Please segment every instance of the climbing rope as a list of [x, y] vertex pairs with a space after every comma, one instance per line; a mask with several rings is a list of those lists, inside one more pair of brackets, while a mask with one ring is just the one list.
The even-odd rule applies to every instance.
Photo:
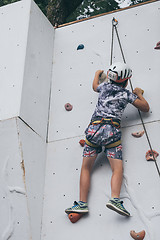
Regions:
[[[111, 58], [110, 62], [112, 65], [113, 53], [113, 46], [114, 34], [114, 30], [116, 33], [117, 38], [119, 45], [120, 49], [124, 63], [126, 63], [125, 57], [124, 54], [121, 43], [117, 28], [118, 22], [113, 16], [112, 23], [112, 32], [111, 49]], [[149, 138], [145, 125], [140, 111], [138, 108], [138, 114], [139, 112], [140, 119], [142, 123], [143, 128], [148, 142], [151, 152], [151, 153], [153, 156], [153, 160], [154, 162], [160, 178], [160, 171], [154, 155], [150, 139]], [[130, 78], [129, 80], [130, 86], [133, 93], [133, 86]]]

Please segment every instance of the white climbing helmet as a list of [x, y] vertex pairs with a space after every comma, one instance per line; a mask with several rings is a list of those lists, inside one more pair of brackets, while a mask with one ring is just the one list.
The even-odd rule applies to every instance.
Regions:
[[114, 81], [118, 83], [121, 83], [131, 78], [132, 74], [132, 71], [128, 65], [124, 63], [118, 62], [116, 63], [115, 63], [110, 66], [108, 71], [107, 72], [107, 78], [110, 80]]

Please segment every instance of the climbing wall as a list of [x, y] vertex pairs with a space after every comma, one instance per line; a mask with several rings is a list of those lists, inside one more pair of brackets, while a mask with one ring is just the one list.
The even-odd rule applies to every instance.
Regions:
[[[0, 61], [0, 75], [1, 79], [0, 98], [0, 190], [0, 239], [5, 240], [47, 240], [54, 239], [79, 240], [83, 238], [88, 240], [107, 239], [112, 240], [131, 239], [129, 233], [132, 229], [139, 233], [143, 228], [146, 232], [145, 240], [159, 240], [160, 202], [160, 178], [155, 163], [146, 161], [145, 154], [149, 149], [149, 140], [153, 149], [159, 152], [160, 110], [157, 104], [159, 100], [159, 65], [160, 51], [153, 48], [160, 39], [160, 32], [158, 31], [160, 15], [160, 1], [155, 1], [138, 6], [111, 13], [54, 29], [33, 0], [23, 0], [0, 8], [0, 25], [1, 33], [0, 44], [1, 48]], [[93, 170], [89, 198], [89, 205], [90, 213], [75, 224], [71, 223], [63, 210], [71, 206], [74, 200], [78, 200], [79, 190], [79, 179], [82, 160], [83, 147], [79, 145], [79, 140], [84, 138], [84, 131], [89, 122], [97, 100], [97, 93], [93, 92], [92, 85], [94, 74], [97, 69], [102, 69], [106, 71], [110, 63], [112, 20], [114, 16], [118, 21], [117, 27], [126, 60], [133, 70], [132, 85], [144, 88], [144, 95], [150, 104], [150, 112], [141, 114], [148, 134], [148, 140], [144, 134], [139, 140], [130, 134], [143, 129], [139, 114], [133, 106], [128, 106], [122, 119], [124, 177], [122, 186], [121, 197], [124, 202], [125, 206], [132, 216], [127, 219], [107, 209], [105, 205], [110, 197], [110, 187], [111, 169], [106, 157], [103, 152], [98, 156]], [[116, 37], [114, 36], [113, 61], [123, 61]], [[64, 106], [67, 102], [72, 104], [73, 108], [71, 112], [66, 111]], [[84, 48], [77, 51], [77, 47], [82, 44]], [[160, 168], [160, 161], [158, 156], [157, 161], [157, 167]]]
[[[127, 210], [132, 214], [129, 219], [121, 216], [106, 208], [106, 204], [110, 197], [110, 187], [111, 169], [107, 159], [103, 153], [99, 155], [93, 170], [91, 182], [91, 187], [89, 195], [89, 215], [84, 217], [74, 224], [70, 222], [64, 212], [65, 208], [70, 207], [74, 200], [78, 200], [79, 194], [79, 181], [83, 149], [79, 144], [79, 140], [84, 138], [84, 131], [89, 122], [97, 100], [97, 95], [92, 89], [92, 82], [96, 69], [103, 69], [106, 71], [110, 63], [112, 20], [114, 16], [118, 20], [118, 24], [117, 28], [119, 33], [120, 39], [127, 63], [132, 67], [133, 71], [132, 83], [134, 87], [141, 87], [144, 91], [144, 95], [150, 105], [150, 112], [141, 114], [153, 149], [159, 151], [159, 132], [160, 108], [158, 107], [159, 97], [159, 67], [160, 51], [153, 49], [160, 38], [160, 32], [158, 29], [160, 18], [160, 2], [159, 1], [119, 11], [95, 18], [58, 28], [55, 32], [51, 97], [49, 120], [48, 145], [47, 156], [43, 214], [42, 231], [42, 240], [58, 239], [76, 240], [85, 239], [89, 240], [106, 239], [112, 240], [131, 239], [130, 230], [134, 230], [138, 232], [144, 229], [146, 232], [145, 240], [159, 240], [159, 234], [160, 208], [159, 202], [160, 194], [160, 179], [154, 162], [147, 162], [145, 158], [145, 154], [149, 149], [148, 141], [145, 135], [138, 139], [133, 137], [130, 133], [143, 130], [143, 128], [138, 112], [133, 106], [128, 106], [125, 112], [122, 122], [124, 178], [122, 186], [121, 197]], [[122, 61], [122, 57], [116, 36], [114, 38], [113, 61]], [[69, 113], [63, 106], [67, 103], [73, 104], [73, 109]], [[78, 50], [76, 48], [82, 43], [85, 48]], [[157, 162], [159, 168], [160, 166], [160, 161], [158, 157]]]
[[47, 146], [46, 141], [47, 136], [49, 103], [52, 68], [53, 48], [54, 29], [33, 1], [28, 0], [24, 0], [0, 8], [0, 27], [1, 31], [0, 44], [0, 77], [1, 81], [0, 96], [0, 223], [0, 240], [18, 240], [22, 239], [27, 240], [31, 239], [36, 240], [40, 240], [41, 228], [43, 200]]

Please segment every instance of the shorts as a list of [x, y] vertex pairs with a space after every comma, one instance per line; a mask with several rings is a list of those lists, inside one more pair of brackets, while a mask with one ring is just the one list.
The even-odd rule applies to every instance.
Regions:
[[[85, 144], [83, 153], [83, 157], [91, 157], [96, 155], [101, 152], [102, 152], [102, 148], [104, 145], [104, 147], [108, 145], [118, 141], [121, 140], [121, 132], [119, 128], [117, 128], [110, 124], [105, 124], [100, 127], [100, 125], [98, 124], [96, 125], [89, 125], [85, 132], [87, 140], [93, 144], [97, 145], [95, 146], [97, 147], [89, 146], [86, 142]], [[117, 146], [110, 148], [105, 148], [104, 152], [105, 152], [107, 157], [110, 157], [116, 159], [121, 159], [122, 161], [122, 146], [121, 144]]]

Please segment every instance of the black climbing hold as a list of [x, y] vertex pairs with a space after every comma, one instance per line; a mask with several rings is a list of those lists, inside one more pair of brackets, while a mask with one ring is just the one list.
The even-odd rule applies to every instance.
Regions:
[[81, 50], [84, 49], [84, 45], [82, 44], [80, 44], [77, 48], [77, 50]]

